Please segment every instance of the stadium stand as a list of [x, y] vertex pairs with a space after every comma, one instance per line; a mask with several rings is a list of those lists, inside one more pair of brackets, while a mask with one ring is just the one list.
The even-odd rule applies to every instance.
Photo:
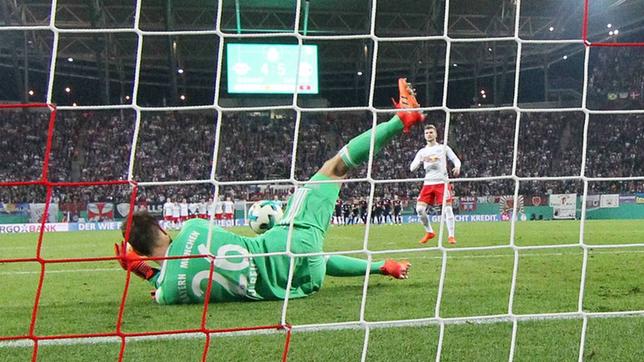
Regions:
[[[50, 176], [57, 181], [126, 180], [134, 118], [130, 112], [59, 112], [52, 145]], [[215, 135], [215, 116], [210, 113], [156, 113], [143, 115], [135, 162], [135, 174], [138, 181], [204, 180], [209, 178]], [[293, 140], [294, 118], [272, 119], [266, 114], [230, 113], [224, 115], [217, 173], [219, 181], [288, 179], [290, 170], [290, 145]], [[521, 119], [517, 175], [527, 177], [579, 175], [581, 168], [581, 152], [584, 121], [583, 113], [568, 112], [564, 113], [523, 113]], [[512, 142], [516, 124], [514, 112], [482, 112], [478, 113], [458, 113], [451, 116], [449, 142], [463, 162], [463, 177], [469, 178], [511, 175], [513, 146]], [[642, 174], [644, 167], [641, 163], [644, 135], [639, 131], [644, 123], [644, 115], [597, 115], [590, 118], [587, 154], [587, 175], [594, 177], [621, 177]], [[371, 115], [349, 111], [340, 120], [328, 114], [305, 114], [300, 128], [296, 161], [296, 178], [302, 180], [314, 173], [317, 167], [346, 141], [371, 124]], [[39, 178], [46, 134], [46, 116], [37, 112], [11, 112], [15, 120], [6, 130], [8, 135], [0, 143], [2, 163], [10, 166], [1, 170], [0, 180], [8, 181]], [[374, 159], [372, 174], [375, 179], [400, 179], [412, 177], [407, 167], [417, 149], [423, 146], [423, 135], [419, 132], [396, 140]], [[88, 187], [71, 190], [57, 190], [53, 195], [64, 203], [110, 201], [127, 202], [129, 195], [127, 189], [121, 192], [109, 187]], [[213, 188], [209, 183], [191, 186], [142, 188], [139, 198], [162, 203], [166, 197], [197, 199], [212, 197]], [[463, 182], [456, 186], [457, 195], [464, 196], [508, 195], [514, 192], [513, 182], [499, 181]], [[573, 180], [520, 184], [520, 194], [527, 195], [572, 191], [579, 184]], [[397, 195], [407, 199], [417, 196], [418, 184], [413, 183], [389, 183], [376, 189], [376, 196]], [[34, 189], [5, 190], [0, 190], [1, 202], [28, 202], [45, 198]], [[643, 186], [637, 182], [620, 183], [594, 183], [590, 184], [592, 192], [643, 192]], [[270, 196], [256, 187], [237, 185], [224, 187], [223, 193], [242, 199], [253, 200]], [[344, 188], [341, 196], [345, 199], [368, 196], [369, 184], [349, 183]], [[439, 115], [430, 115], [430, 122], [436, 123], [442, 140], [445, 123]], [[19, 146], [25, 151], [23, 157], [15, 159], [9, 151]], [[361, 170], [351, 177], [366, 177], [366, 169]], [[284, 197], [288, 190], [280, 189], [275, 194]]]

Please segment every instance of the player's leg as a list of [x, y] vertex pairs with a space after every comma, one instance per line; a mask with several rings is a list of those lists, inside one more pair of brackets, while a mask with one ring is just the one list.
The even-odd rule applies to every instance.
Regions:
[[[354, 138], [337, 154], [325, 162], [321, 168], [310, 180], [323, 182], [309, 183], [296, 190], [289, 200], [282, 219], [279, 224], [281, 233], [292, 224], [294, 226], [290, 251], [297, 253], [319, 252], [323, 250], [323, 243], [334, 212], [340, 189], [340, 182], [346, 175], [350, 168], [355, 168], [369, 159], [372, 130], [368, 130]], [[408, 129], [413, 125], [423, 120], [424, 116], [418, 112], [402, 111], [386, 122], [382, 123], [375, 128], [374, 154], [395, 136]], [[300, 277], [309, 278], [311, 285], [321, 286], [326, 267], [326, 263], [321, 256], [304, 257], [304, 262], [299, 264], [294, 273], [294, 281]], [[418, 103], [405, 79], [399, 80], [400, 102], [404, 108], [418, 108]], [[280, 232], [271, 230], [265, 234]]]
[[[345, 177], [349, 169], [356, 168], [368, 160], [369, 156], [371, 137], [372, 130], [368, 130], [352, 139], [348, 144], [341, 149], [339, 153], [324, 163], [319, 172], [329, 177], [341, 179]], [[395, 136], [401, 133], [405, 126], [404, 120], [397, 115], [386, 122], [380, 124], [375, 128], [374, 155], [378, 153], [382, 148], [386, 144]], [[412, 125], [412, 121], [419, 122], [421, 119], [419, 113], [398, 112]]]
[[446, 204], [444, 208], [445, 216], [445, 221], [447, 226], [448, 232], [448, 241], [451, 245], [456, 243], [455, 234], [455, 219], [453, 211], [451, 204]]
[[[443, 187], [446, 193], [446, 197], [445, 206], [443, 207], [443, 211], [446, 225], [448, 230], [448, 241], [451, 245], [456, 243], [455, 234], [455, 219], [452, 206], [453, 196], [452, 188], [451, 184], [445, 184]], [[442, 203], [442, 201], [444, 196], [442, 194], [440, 199]]]
[[418, 241], [422, 244], [426, 243], [430, 240], [435, 237], [435, 234], [432, 227], [427, 213], [427, 209], [428, 205], [433, 203], [433, 196], [430, 185], [425, 185], [421, 190], [420, 194], [417, 201], [416, 207], [416, 211], [419, 217], [419, 219], [425, 230], [425, 235]]
[[[369, 156], [372, 130], [368, 130], [354, 138], [334, 156], [325, 162], [318, 172], [311, 179], [311, 181], [320, 180], [340, 180], [346, 177], [348, 170], [356, 167], [368, 160]], [[413, 125], [421, 121], [425, 118], [418, 112], [401, 111], [388, 121], [380, 124], [375, 128], [374, 155], [387, 143], [395, 136], [408, 129]], [[333, 200], [333, 208], [339, 194], [339, 185], [334, 183], [326, 183], [322, 184], [305, 186], [305, 188], [313, 189], [323, 191], [329, 198], [324, 201]], [[399, 84], [402, 99], [404, 94], [407, 99], [414, 99], [405, 80]], [[417, 102], [414, 107], [418, 107]]]
[[374, 274], [389, 275], [398, 279], [407, 279], [409, 269], [412, 265], [406, 261], [395, 261], [391, 259], [376, 262], [372, 262], [370, 266], [367, 260], [363, 259], [349, 257], [341, 255], [332, 255], [327, 257], [326, 266], [326, 275], [342, 277], [361, 276], [365, 275], [367, 268], [370, 268], [370, 273]]
[[[357, 167], [369, 159], [372, 131], [371, 129], [350, 140], [348, 144], [342, 148], [338, 154], [326, 162], [319, 171], [321, 173], [329, 177], [336, 178], [345, 178], [348, 170]], [[393, 137], [403, 132], [408, 132], [413, 125], [424, 120], [424, 116], [420, 112], [400, 111], [388, 121], [375, 126], [374, 145], [373, 155], [377, 154]], [[411, 85], [406, 82], [406, 79], [401, 78], [398, 85], [399, 91], [399, 107], [404, 108], [418, 108], [419, 105], [415, 98]]]

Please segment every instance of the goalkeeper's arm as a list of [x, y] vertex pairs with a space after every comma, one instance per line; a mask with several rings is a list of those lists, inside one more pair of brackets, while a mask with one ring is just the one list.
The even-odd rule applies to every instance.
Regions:
[[120, 245], [115, 243], [114, 246], [116, 256], [119, 263], [124, 270], [129, 270], [142, 279], [154, 282], [160, 270], [150, 266], [142, 260], [140, 256], [135, 253], [127, 243], [123, 243]]

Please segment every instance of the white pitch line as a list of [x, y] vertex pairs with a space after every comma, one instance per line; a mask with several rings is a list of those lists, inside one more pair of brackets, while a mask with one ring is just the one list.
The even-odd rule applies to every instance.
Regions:
[[[56, 273], [73, 273], [86, 272], [90, 272], [123, 271], [119, 268], [102, 268], [92, 269], [86, 268], [88, 269], [80, 269], [58, 270], [46, 270], [45, 274]], [[7, 271], [3, 272], [0, 272], [0, 275], [21, 275], [40, 274], [40, 271]]]
[[[48, 250], [53, 249], [51, 250], [58, 249], [68, 249], [72, 248], [77, 250], [78, 249], [90, 249], [94, 250], [96, 248], [95, 245], [87, 244], [74, 244], [73, 246], [67, 245], [48, 245], [43, 245], [43, 249]], [[28, 246], [0, 246], [0, 250], [36, 250], [36, 244]]]
[[[500, 258], [505, 257], [514, 258], [514, 255], [509, 249], [508, 254], [475, 255], [462, 255], [462, 253], [455, 253], [455, 255], [448, 255], [448, 259], [467, 259], [490, 258]], [[578, 254], [581, 256], [582, 252], [581, 248], [577, 253], [573, 251], [564, 253], [565, 252], [551, 253], [533, 253], [519, 254], [519, 257], [528, 257], [551, 256], [555, 256], [574, 255]], [[599, 253], [604, 254], [625, 254], [644, 253], [644, 250], [629, 250], [627, 251], [604, 251], [606, 252], [599, 251]], [[442, 259], [442, 256], [421, 256], [419, 257], [412, 257], [409, 259]]]
[[[451, 259], [476, 259], [513, 257], [513, 253], [509, 252], [506, 254], [474, 255], [464, 255], [461, 253], [457, 253], [453, 255], [447, 255]], [[115, 268], [107, 268], [91, 269], [86, 269], [53, 270], [49, 271], [45, 273], [66, 273], [89, 272], [120, 271], [123, 269]], [[573, 255], [578, 254], [574, 252], [562, 253], [564, 252], [554, 253], [532, 253], [520, 254], [520, 257], [530, 257], [553, 256]], [[40, 274], [40, 271], [5, 271], [0, 273], [0, 275], [21, 275]], [[626, 251], [598, 251], [602, 254], [629, 254], [644, 253], [644, 250], [630, 250]], [[442, 259], [442, 256], [437, 256], [422, 255], [418, 256], [411, 256], [407, 259]], [[397, 253], [392, 250], [392, 254]], [[579, 253], [581, 256], [581, 249]]]
[[[440, 321], [433, 319], [419, 319], [415, 320], [368, 322], [353, 321], [318, 325], [312, 324], [308, 325], [292, 326], [292, 332], [312, 333], [324, 331], [353, 330], [359, 330], [367, 328], [374, 329], [409, 327], [419, 327], [439, 325]], [[79, 338], [44, 340], [39, 340], [39, 346], [64, 346], [91, 345], [107, 343], [121, 343], [121, 339], [117, 337], [89, 337], [87, 338]], [[509, 316], [489, 317], [483, 316], [481, 317], [470, 317], [451, 319], [443, 319], [443, 323], [450, 325], [511, 323], [513, 318]], [[127, 343], [136, 342], [168, 340], [183, 340], [205, 338], [205, 334], [197, 332], [163, 335], [127, 337]], [[534, 315], [522, 316], [516, 314], [515, 318], [520, 322], [533, 321], [583, 319], [582, 315], [578, 313], [556, 313], [554, 314]], [[235, 337], [284, 334], [286, 330], [265, 329], [261, 330], [253, 330], [229, 332], [211, 333], [211, 337], [219, 338], [224, 337]], [[0, 342], [0, 348], [25, 348], [33, 346], [33, 341], [27, 339], [19, 340]], [[644, 313], [638, 312], [629, 312], [628, 314], [602, 315], [593, 316], [590, 312], [589, 318], [637, 318], [644, 317]]]

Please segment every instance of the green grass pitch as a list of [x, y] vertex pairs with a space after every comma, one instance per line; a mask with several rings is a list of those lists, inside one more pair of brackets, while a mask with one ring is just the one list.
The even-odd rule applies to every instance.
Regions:
[[[79, 333], [109, 333], [114, 331], [126, 275], [114, 261], [107, 262], [47, 264], [35, 332], [40, 336]], [[446, 318], [506, 314], [508, 310], [514, 255], [510, 248], [492, 250], [449, 252], [439, 316]], [[577, 311], [583, 253], [581, 248], [551, 248], [538, 250], [520, 250], [513, 310], [515, 314], [534, 314]], [[364, 315], [367, 322], [420, 319], [435, 317], [442, 258], [440, 250], [378, 253], [373, 258], [409, 259], [413, 265], [409, 280], [395, 280], [377, 275], [370, 276]], [[583, 309], [588, 312], [644, 311], [644, 247], [590, 249], [587, 267]], [[288, 302], [287, 321], [294, 326], [359, 321], [364, 278], [328, 278], [321, 291], [313, 296]], [[514, 361], [578, 361], [582, 319], [532, 320], [518, 323]], [[477, 323], [472, 322], [445, 326], [441, 355], [443, 361], [508, 361], [510, 351], [512, 322]], [[644, 361], [644, 316], [632, 317], [589, 318], [583, 354], [586, 361]], [[0, 263], [0, 337], [28, 334], [34, 298], [40, 272], [39, 263]], [[148, 283], [133, 278], [126, 303], [123, 328], [127, 332], [200, 328], [203, 306], [158, 306], [150, 300]], [[372, 361], [434, 361], [438, 345], [439, 327], [435, 325], [404, 326], [369, 329], [367, 360]], [[363, 328], [318, 331], [293, 331], [289, 356], [290, 361], [360, 361], [366, 333]], [[285, 338], [284, 332], [258, 335], [212, 336], [208, 359], [214, 361], [276, 361], [281, 359]], [[46, 233], [42, 249], [43, 258], [61, 258], [111, 256], [113, 242], [119, 241], [119, 232]], [[208, 328], [224, 328], [279, 324], [283, 302], [211, 303], [207, 318]], [[124, 358], [129, 361], [201, 360], [205, 336], [186, 338], [138, 340], [127, 342]], [[578, 221], [517, 222], [515, 235], [518, 246], [579, 243], [580, 225]], [[121, 344], [112, 342], [87, 343], [69, 342], [62, 345], [41, 345], [38, 352], [38, 361], [115, 361]], [[584, 240], [589, 245], [644, 243], [644, 221], [592, 221], [585, 223]], [[416, 240], [423, 234], [419, 225], [373, 225], [367, 239], [368, 249], [374, 251], [420, 248]], [[509, 244], [511, 223], [457, 223], [458, 248]], [[327, 251], [361, 250], [365, 242], [365, 226], [332, 226], [325, 244]], [[26, 258], [35, 256], [37, 234], [2, 234], [0, 241], [0, 258]], [[0, 342], [0, 361], [30, 361], [33, 348]], [[238, 228], [241, 233], [250, 234], [248, 228]], [[366, 257], [362, 252], [353, 256]]]

